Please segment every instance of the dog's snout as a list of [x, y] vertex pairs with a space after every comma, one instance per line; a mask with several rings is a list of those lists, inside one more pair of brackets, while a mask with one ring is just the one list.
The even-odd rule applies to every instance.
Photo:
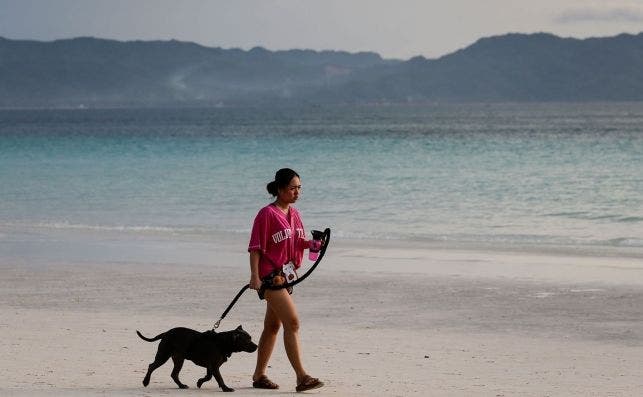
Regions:
[[256, 351], [258, 347], [255, 343], [251, 342], [250, 342], [245, 351], [251, 353]]

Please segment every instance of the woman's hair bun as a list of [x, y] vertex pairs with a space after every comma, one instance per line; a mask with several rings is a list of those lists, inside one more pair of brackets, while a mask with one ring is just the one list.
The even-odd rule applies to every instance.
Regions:
[[267, 184], [266, 188], [269, 194], [270, 194], [273, 196], [277, 196], [278, 192], [277, 185], [275, 181], [272, 181]]

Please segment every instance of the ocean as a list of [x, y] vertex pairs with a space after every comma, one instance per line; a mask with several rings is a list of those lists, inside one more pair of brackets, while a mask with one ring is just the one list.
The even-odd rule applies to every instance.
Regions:
[[[88, 260], [106, 256], [114, 260], [145, 260], [151, 250], [138, 249], [148, 241], [164, 242], [153, 247], [164, 247], [152, 261], [170, 255], [173, 261], [191, 261], [190, 253], [222, 235], [247, 236], [257, 210], [272, 200], [264, 188], [279, 167], [295, 168], [302, 178], [302, 195], [297, 205], [308, 229], [332, 228], [335, 239], [402, 242], [432, 245], [478, 245], [493, 249], [568, 249], [591, 252], [606, 251], [643, 254], [643, 103], [450, 104], [267, 108], [0, 110], [0, 251], [0, 257], [66, 261]], [[183, 249], [171, 250], [171, 242], [183, 243]]]

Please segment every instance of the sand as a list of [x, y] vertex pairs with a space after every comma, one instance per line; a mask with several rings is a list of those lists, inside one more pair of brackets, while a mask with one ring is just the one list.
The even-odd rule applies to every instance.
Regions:
[[[476, 248], [432, 247], [414, 244], [337, 241], [318, 270], [295, 290], [295, 296], [301, 318], [303, 354], [307, 371], [325, 381], [327, 386], [307, 394], [349, 396], [643, 396], [643, 258], [611, 252], [584, 256], [573, 252], [538, 253], [525, 250], [499, 251]], [[213, 380], [196, 390], [196, 381], [205, 370], [186, 361], [180, 378], [192, 389], [179, 391], [170, 378], [171, 362], [154, 372], [149, 388], [140, 383], [156, 350], [156, 343], [144, 342], [135, 335], [137, 329], [149, 337], [178, 325], [207, 331], [248, 278], [247, 258], [243, 251], [245, 239], [231, 238], [212, 247], [219, 254], [208, 263], [152, 263], [141, 261], [56, 261], [34, 264], [28, 259], [0, 256], [0, 396], [189, 396], [222, 393]], [[236, 389], [235, 396], [294, 395], [295, 381], [280, 340], [272, 357], [269, 377], [281, 385], [280, 391], [263, 391], [250, 388], [255, 354], [237, 353], [220, 369], [228, 385]], [[256, 340], [261, 332], [264, 304], [249, 290], [222, 323], [220, 330], [229, 330], [241, 324]]]

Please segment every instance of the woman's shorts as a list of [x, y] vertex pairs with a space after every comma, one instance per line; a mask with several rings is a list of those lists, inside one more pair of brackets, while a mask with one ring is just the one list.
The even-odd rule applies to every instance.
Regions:
[[[270, 287], [277, 285], [282, 285], [278, 283], [276, 285], [274, 280], [278, 277], [281, 277], [283, 283], [286, 279], [283, 271], [279, 270], [275, 270], [267, 276], [262, 279], [262, 286], [257, 292], [260, 299], [261, 300], [265, 299], [265, 291]], [[293, 293], [293, 287], [287, 287], [286, 289], [290, 295]]]

